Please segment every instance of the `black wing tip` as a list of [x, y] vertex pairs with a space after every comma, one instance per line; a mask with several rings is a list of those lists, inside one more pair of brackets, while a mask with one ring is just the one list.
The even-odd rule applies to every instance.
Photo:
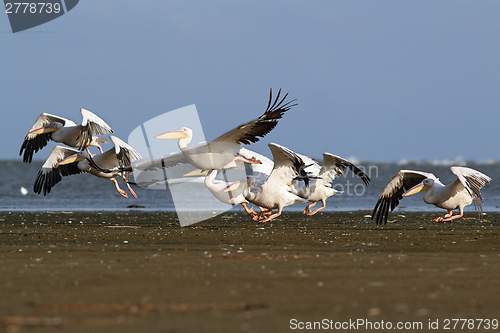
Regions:
[[283, 113], [289, 110], [293, 107], [299, 104], [296, 104], [298, 103], [292, 104], [298, 99], [294, 99], [285, 103], [284, 103], [289, 93], [287, 93], [280, 99], [280, 97], [282, 89], [280, 88], [273, 102], [272, 93], [272, 87], [270, 90], [270, 95], [268, 105], [264, 114], [264, 115], [268, 115], [272, 113], [277, 113], [272, 116], [277, 117], [274, 119], [279, 119], [282, 117]]
[[45, 196], [50, 193], [51, 189], [60, 182], [62, 178], [60, 173], [57, 168], [53, 168], [52, 170], [46, 173], [41, 170], [38, 173], [34, 183], [33, 188], [34, 193], [39, 194], [43, 191], [43, 195]]
[[371, 218], [374, 219], [375, 217], [376, 225], [382, 225], [382, 222], [385, 226], [387, 223], [388, 214], [389, 208], [389, 198], [386, 198], [380, 197], [377, 202], [372, 212]]
[[36, 153], [48, 144], [51, 139], [51, 133], [42, 134], [38, 135], [31, 139], [28, 139], [28, 136], [26, 136], [20, 149], [19, 156], [23, 155], [23, 163], [31, 163], [34, 153]]

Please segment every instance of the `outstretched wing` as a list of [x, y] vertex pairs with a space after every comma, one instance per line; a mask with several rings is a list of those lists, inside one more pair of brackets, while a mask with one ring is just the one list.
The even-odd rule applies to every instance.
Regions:
[[168, 155], [156, 158], [153, 160], [147, 160], [146, 158], [133, 164], [133, 169], [140, 171], [156, 171], [163, 168], [170, 168], [176, 166], [180, 164], [189, 164], [188, 160], [183, 153], [177, 152]]
[[115, 173], [124, 172], [128, 175], [133, 169], [132, 162], [142, 159], [142, 157], [135, 149], [119, 138], [111, 135], [110, 138], [114, 145], [114, 149], [111, 149], [99, 155], [93, 156], [87, 156], [87, 161], [91, 167], [103, 173]]
[[118, 163], [120, 168], [123, 168], [131, 165], [133, 161], [142, 159], [142, 157], [135, 149], [122, 140], [115, 136], [110, 136], [111, 141], [114, 143], [116, 156], [117, 156]]
[[269, 178], [270, 179], [278, 178], [280, 183], [284, 185], [295, 179], [296, 180], [303, 180], [308, 187], [309, 182], [309, 176], [305, 170], [306, 166], [301, 157], [289, 149], [283, 146], [270, 142], [269, 147], [272, 153], [274, 161], [274, 166]]
[[319, 174], [319, 176], [326, 180], [330, 183], [333, 181], [335, 176], [332, 171], [338, 176], [342, 175], [344, 170], [348, 169], [352, 171], [356, 175], [364, 181], [365, 185], [368, 185], [371, 179], [360, 169], [356, 166], [350, 162], [338, 156], [328, 153], [323, 153], [323, 166]]
[[77, 137], [78, 147], [80, 150], [84, 149], [89, 146], [92, 141], [93, 137], [110, 133], [113, 133], [113, 131], [109, 125], [103, 120], [92, 112], [85, 109], [81, 109], [82, 118], [81, 131], [78, 138]]
[[455, 166], [451, 167], [451, 171], [456, 175], [458, 179], [469, 193], [471, 195], [474, 202], [479, 211], [482, 212], [482, 205], [483, 199], [480, 190], [483, 186], [490, 182], [492, 179], [486, 175], [476, 170], [470, 168], [464, 167], [459, 167]]
[[34, 154], [47, 145], [47, 144], [51, 139], [51, 133], [35, 134], [29, 133], [35, 130], [45, 127], [54, 122], [60, 123], [64, 125], [75, 125], [72, 121], [58, 116], [46, 113], [42, 113], [28, 132], [25, 138], [19, 153], [20, 156], [23, 155], [23, 162], [27, 163], [31, 163]]
[[311, 174], [311, 178], [318, 178], [320, 172], [322, 167], [319, 162], [318, 162], [312, 158], [308, 157], [308, 156], [297, 153], [296, 153], [303, 161], [305, 165], [305, 169], [310, 176]]
[[43, 189], [43, 194], [46, 195], [51, 192], [51, 188], [61, 181], [63, 176], [67, 176], [82, 173], [82, 171], [77, 167], [78, 162], [75, 162], [59, 166], [58, 163], [69, 156], [76, 154], [78, 150], [60, 146], [54, 147], [46, 161], [43, 165], [36, 178], [33, 189], [35, 193], [40, 194]]
[[401, 170], [396, 174], [382, 192], [372, 213], [372, 220], [375, 216], [377, 225], [386, 224], [388, 216], [389, 208], [393, 211], [398, 206], [404, 192], [415, 186], [427, 178], [436, 178], [433, 174], [424, 172], [409, 170]]
[[243, 144], [248, 144], [257, 142], [275, 128], [279, 119], [281, 119], [284, 113], [297, 104], [292, 104], [295, 100], [284, 102], [288, 95], [288, 92], [280, 101], [281, 88], [279, 91], [273, 103], [272, 100], [272, 88], [271, 90], [268, 105], [266, 111], [257, 119], [241, 125], [234, 129], [220, 136], [208, 144], [209, 145], [216, 143], [231, 143], [240, 145]]

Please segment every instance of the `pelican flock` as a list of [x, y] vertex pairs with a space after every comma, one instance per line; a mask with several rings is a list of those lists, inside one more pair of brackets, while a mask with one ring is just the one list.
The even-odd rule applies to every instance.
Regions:
[[[326, 200], [331, 196], [342, 192], [335, 189], [331, 186], [336, 176], [341, 176], [346, 169], [350, 170], [363, 181], [366, 186], [370, 183], [370, 178], [359, 168], [350, 162], [338, 156], [328, 153], [323, 153], [323, 165], [321, 166], [314, 160], [303, 155], [298, 155], [304, 160], [305, 160], [309, 167], [315, 169], [311, 173], [312, 177], [312, 181], [309, 186], [299, 183], [295, 186], [292, 186], [292, 193], [296, 194], [310, 202], [312, 202], [303, 211], [303, 215], [314, 215], [318, 212], [326, 207]], [[316, 205], [317, 202], [321, 202], [323, 206], [311, 211], [311, 208]]]
[[[219, 170], [205, 170], [197, 169], [183, 176], [196, 176], [203, 175], [205, 176], [204, 183], [207, 188], [215, 198], [224, 203], [230, 205], [236, 205], [241, 204], [247, 214], [251, 216], [252, 218], [258, 214], [252, 208], [248, 208], [247, 205], [249, 202], [245, 197], [243, 191], [244, 187], [232, 190], [227, 190], [228, 186], [226, 179], [215, 179], [220, 175], [225, 173], [227, 169]], [[267, 157], [242, 147], [239, 154], [243, 157], [250, 159], [258, 159], [261, 163], [255, 163], [245, 164], [245, 173], [254, 180], [263, 181], [268, 178], [272, 171], [274, 163]], [[258, 207], [263, 211], [263, 207]]]
[[[52, 188], [61, 181], [62, 177], [84, 173], [89, 173], [95, 176], [113, 181], [118, 193], [128, 199], [127, 193], [119, 187], [116, 177], [120, 177], [126, 184], [131, 194], [136, 198], [138, 197], [127, 182], [131, 172], [126, 168], [131, 166], [132, 161], [139, 160], [141, 157], [137, 151], [116, 136], [109, 137], [115, 146], [104, 153], [100, 144], [108, 142], [107, 138], [102, 138], [98, 136], [114, 133], [110, 126], [101, 118], [89, 110], [81, 109], [82, 123], [78, 126], [71, 120], [58, 116], [46, 113], [40, 115], [26, 135], [19, 154], [23, 156], [23, 162], [31, 163], [34, 154], [46, 146], [50, 140], [67, 145], [54, 147], [43, 165], [36, 178], [33, 187], [34, 193], [48, 195]], [[100, 154], [95, 155], [90, 152], [90, 145], [99, 148]]]
[[[274, 161], [274, 166], [268, 178], [264, 181], [256, 182], [255, 178], [251, 178], [244, 186], [243, 195], [248, 201], [256, 205], [267, 209], [257, 214], [252, 218], [255, 220], [261, 220], [262, 224], [268, 222], [282, 214], [283, 208], [300, 202], [305, 202], [307, 200], [291, 192], [290, 183], [294, 180], [304, 180], [305, 186], [309, 186], [309, 177], [305, 171], [306, 166], [303, 160], [297, 154], [285, 147], [274, 143], [270, 143], [269, 147], [272, 153]], [[241, 182], [237, 182], [229, 187], [224, 191], [232, 191], [236, 189], [240, 186]], [[276, 213], [272, 214], [273, 209], [277, 209]]]
[[[269, 146], [274, 157], [274, 166], [268, 178], [264, 180], [256, 181], [254, 177], [249, 177], [243, 194], [246, 200], [257, 205], [259, 208], [263, 207], [269, 210], [256, 214], [251, 214], [253, 219], [265, 223], [280, 215], [284, 207], [302, 202], [312, 202], [303, 210], [303, 215], [313, 215], [326, 207], [326, 199], [331, 196], [342, 192], [331, 187], [333, 180], [348, 168], [368, 185], [370, 181], [369, 177], [360, 169], [348, 161], [342, 158], [329, 153], [324, 153], [323, 167], [312, 158], [294, 152], [287, 148], [272, 142]], [[240, 181], [227, 188], [227, 192], [239, 188]], [[310, 208], [320, 201], [324, 204], [312, 212]], [[277, 213], [266, 218], [266, 215], [271, 213], [273, 209], [278, 209]]]
[[[347, 160], [327, 152], [323, 153], [323, 164], [307, 156], [297, 153], [282, 145], [275, 143], [268, 144], [273, 160], [243, 147], [259, 141], [273, 131], [284, 114], [297, 105], [294, 100], [287, 101], [288, 93], [283, 95], [280, 89], [274, 98], [271, 88], [265, 111], [258, 118], [243, 124], [209, 142], [190, 145], [193, 137], [192, 129], [185, 127], [156, 135], [155, 139], [178, 139], [179, 152], [169, 152], [164, 156], [151, 161], [145, 161], [135, 149], [117, 137], [109, 135], [114, 147], [104, 152], [99, 144], [108, 142], [100, 136], [114, 133], [110, 126], [97, 115], [85, 109], [81, 109], [82, 121], [80, 126], [68, 119], [43, 112], [37, 119], [24, 138], [19, 154], [25, 163], [31, 163], [34, 155], [51, 141], [63, 144], [54, 147], [36, 177], [33, 187], [34, 193], [46, 195], [66, 176], [89, 173], [97, 177], [111, 180], [120, 195], [128, 199], [128, 195], [118, 184], [117, 178], [125, 182], [129, 192], [137, 199], [136, 194], [130, 186], [129, 178], [133, 170], [144, 172], [176, 166], [180, 164], [188, 164], [197, 169], [183, 176], [205, 176], [203, 183], [216, 199], [229, 205], [241, 205], [252, 219], [263, 223], [270, 222], [281, 215], [285, 207], [299, 203], [309, 203], [303, 210], [303, 216], [312, 216], [326, 208], [328, 197], [343, 193], [333, 187], [334, 180], [348, 170], [361, 179], [365, 186], [369, 185], [371, 179], [363, 170]], [[400, 170], [383, 190], [371, 214], [377, 225], [387, 224], [389, 211], [393, 211], [404, 197], [424, 191], [423, 200], [448, 212], [436, 218], [432, 222], [450, 222], [463, 216], [464, 208], [474, 203], [478, 211], [482, 213], [483, 198], [480, 189], [493, 179], [478, 171], [465, 167], [453, 166], [450, 171], [457, 177], [452, 183], [445, 185], [432, 173], [410, 170]], [[235, 169], [244, 171], [245, 178], [229, 182], [226, 175]], [[157, 185], [161, 180], [156, 179], [152, 182], [143, 182], [148, 186]], [[92, 154], [89, 147], [98, 147], [100, 154]], [[250, 203], [257, 206], [259, 211], [249, 208]], [[319, 201], [323, 206], [312, 210]], [[140, 172], [135, 175], [138, 185]], [[458, 214], [453, 215], [453, 210], [458, 210]], [[175, 181], [184, 182], [182, 177]]]

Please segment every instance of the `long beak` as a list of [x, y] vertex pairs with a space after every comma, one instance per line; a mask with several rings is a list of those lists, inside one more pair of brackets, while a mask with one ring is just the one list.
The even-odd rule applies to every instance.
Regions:
[[291, 181], [285, 185], [289, 185], [288, 186], [296, 184], [298, 182], [295, 180], [293, 180]]
[[183, 177], [196, 176], [206, 176], [208, 174], [208, 170], [194, 169], [196, 170], [194, 170], [183, 175]]
[[417, 193], [423, 190], [425, 186], [423, 185], [425, 184], [421, 183], [413, 187], [401, 195], [403, 196], [403, 197], [412, 195]]
[[188, 136], [187, 134], [180, 130], [175, 130], [173, 131], [166, 132], [164, 133], [156, 136], [153, 138], [162, 139], [172, 139], [187, 138]]
[[58, 130], [58, 128], [54, 125], [47, 125], [49, 126], [39, 128], [29, 132], [29, 134], [40, 134], [54, 132]]
[[237, 181], [227, 187], [222, 191], [223, 193], [231, 191], [235, 191], [235, 190], [248, 187], [250, 182], [249, 180], [243, 182], [241, 181]]
[[78, 156], [78, 154], [74, 154], [60, 161], [57, 165], [57, 166], [62, 165], [69, 164], [75, 162], [81, 161], [82, 160], [86, 158], [83, 156]]

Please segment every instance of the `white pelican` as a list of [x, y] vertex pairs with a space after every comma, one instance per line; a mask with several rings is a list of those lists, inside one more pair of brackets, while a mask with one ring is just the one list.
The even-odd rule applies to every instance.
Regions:
[[[218, 170], [202, 171], [200, 168], [185, 175], [186, 176], [193, 176], [206, 175], [204, 182], [205, 185], [216, 199], [228, 205], [236, 205], [241, 204], [247, 214], [252, 217], [256, 215], [252, 208], [249, 209], [246, 204], [250, 202], [243, 196], [243, 188], [239, 188], [231, 191], [224, 191], [229, 185], [226, 180], [220, 180], [215, 178], [219, 175], [226, 172], [226, 169]], [[273, 162], [267, 157], [242, 147], [239, 153], [243, 157], [248, 159], [255, 158], [262, 163], [250, 164], [245, 164], [245, 170], [248, 176], [252, 177], [258, 181], [263, 181], [268, 178], [273, 168]]]
[[[43, 165], [37, 176], [34, 185], [34, 192], [39, 194], [43, 191], [44, 195], [48, 194], [53, 186], [54, 186], [62, 180], [62, 176], [66, 176], [83, 173], [87, 172], [95, 176], [108, 179], [114, 182], [117, 190], [123, 197], [128, 198], [127, 193], [119, 187], [118, 183], [114, 177], [120, 176], [125, 182], [131, 194], [137, 199], [136, 193], [130, 187], [127, 180], [130, 173], [122, 170], [126, 166], [130, 165], [131, 161], [140, 159], [141, 157], [133, 148], [123, 141], [114, 136], [109, 136], [115, 147], [101, 154], [91, 157], [87, 151], [80, 151], [70, 148], [60, 146], [56, 146], [52, 151], [49, 157]], [[104, 172], [100, 167], [108, 169]]]
[[[277, 217], [281, 214], [284, 207], [300, 202], [306, 202], [306, 200], [292, 193], [289, 184], [294, 180], [303, 180], [307, 185], [309, 181], [308, 175], [305, 171], [306, 166], [301, 158], [292, 151], [287, 148], [271, 142], [268, 146], [271, 150], [274, 161], [274, 165], [271, 173], [265, 182], [256, 182], [254, 178], [250, 177], [250, 180], [243, 192], [245, 199], [258, 206], [268, 209], [260, 213], [253, 217], [254, 221], [260, 219], [271, 213], [273, 209], [278, 209], [277, 213], [272, 214], [260, 222], [265, 223]], [[225, 191], [232, 191], [242, 185], [242, 182], [237, 182], [228, 187]]]
[[[420, 192], [422, 189], [426, 191], [423, 198], [426, 203], [432, 204], [449, 212], [443, 216], [435, 219], [432, 222], [450, 222], [455, 219], [462, 217], [464, 207], [474, 203], [481, 213], [483, 199], [481, 195], [480, 190], [484, 185], [491, 181], [491, 178], [484, 174], [471, 168], [454, 166], [450, 169], [458, 177], [454, 182], [445, 186], [433, 174], [419, 171], [406, 170], [402, 170], [395, 175], [383, 191], [372, 213], [372, 218], [376, 217], [376, 224], [387, 223], [389, 208], [393, 211], [398, 206], [399, 202], [404, 196], [408, 196]], [[459, 209], [459, 215], [452, 215], [455, 209]]]
[[82, 125], [76, 125], [73, 121], [57, 116], [46, 113], [42, 113], [37, 119], [25, 138], [19, 153], [20, 157], [24, 153], [22, 162], [31, 163], [34, 154], [47, 145], [50, 140], [83, 150], [89, 146], [97, 146], [102, 154], [102, 149], [99, 144], [107, 142], [106, 139], [97, 138], [98, 135], [102, 135], [113, 132], [109, 125], [96, 115], [88, 110], [81, 109], [82, 118]]
[[288, 93], [280, 100], [281, 89], [278, 93], [276, 98], [272, 104], [272, 89], [266, 111], [257, 119], [241, 125], [208, 143], [202, 143], [189, 147], [188, 146], [192, 139], [192, 130], [186, 127], [183, 127], [177, 130], [168, 132], [155, 136], [155, 138], [162, 139], [179, 139], [178, 144], [179, 148], [188, 162], [197, 168], [204, 170], [224, 169], [237, 167], [241, 167], [242, 164], [237, 165], [238, 162], [255, 163], [259, 161], [244, 158], [238, 154], [242, 144], [248, 144], [257, 142], [276, 127], [278, 120], [282, 118], [283, 114], [297, 104], [290, 104], [295, 101], [285, 102]]
[[211, 170], [207, 172], [206, 170], [197, 169], [185, 175], [187, 176], [205, 175], [204, 184], [216, 199], [226, 204], [231, 205], [236, 205], [241, 204], [247, 214], [253, 217], [256, 214], [253, 210], [253, 208], [249, 209], [246, 204], [249, 203], [245, 198], [243, 194], [243, 188], [239, 188], [234, 190], [229, 191], [225, 191], [229, 184], [223, 180], [219, 180], [215, 178], [220, 174], [226, 172], [226, 169], [220, 170]]
[[[370, 181], [369, 177], [361, 170], [353, 164], [346, 160], [338, 156], [328, 153], [323, 153], [323, 165], [322, 167], [314, 160], [306, 156], [298, 154], [303, 160], [306, 165], [306, 170], [312, 175], [311, 183], [307, 187], [302, 183], [298, 184], [296, 183], [292, 185], [292, 193], [296, 194], [312, 203], [306, 207], [303, 212], [304, 215], [313, 215], [326, 207], [326, 200], [331, 196], [340, 192], [331, 187], [331, 185], [336, 176], [340, 176], [348, 168], [356, 175], [361, 178], [366, 185], [368, 185]], [[319, 201], [324, 205], [311, 212], [311, 208]]]

